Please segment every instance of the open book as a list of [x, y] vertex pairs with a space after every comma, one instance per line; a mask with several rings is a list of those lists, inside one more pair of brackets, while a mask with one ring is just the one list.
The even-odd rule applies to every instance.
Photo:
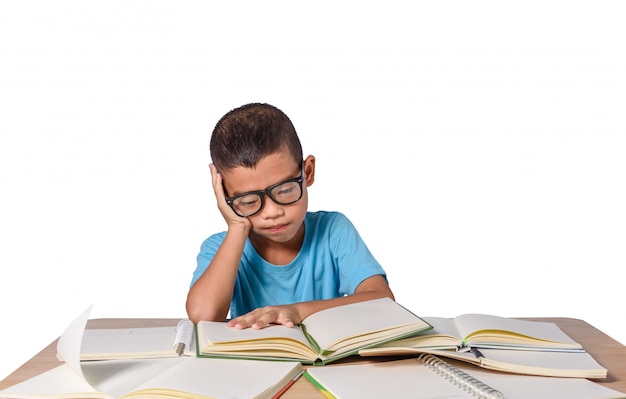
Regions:
[[136, 359], [147, 358], [173, 357], [185, 355], [190, 356], [195, 356], [195, 350], [193, 343], [194, 324], [188, 319], [183, 319], [178, 322], [177, 326], [163, 327], [119, 328], [95, 329], [84, 329], [80, 353], [80, 360]]
[[265, 362], [228, 359], [200, 359], [193, 357], [178, 356], [167, 358], [108, 360], [85, 362], [79, 362], [79, 352], [84, 330], [90, 309], [76, 319], [61, 336], [57, 345], [57, 356], [65, 362], [50, 370], [0, 391], [0, 399], [101, 399], [158, 397], [164, 399], [191, 397], [198, 399], [213, 399], [248, 398], [269, 399], [278, 395], [302, 374], [303, 368], [300, 362]]
[[499, 348], [523, 350], [560, 351], [577, 351], [584, 352], [583, 347], [568, 336], [554, 323], [528, 321], [483, 314], [464, 314], [454, 318], [424, 317], [425, 321], [432, 325], [433, 329], [417, 336], [394, 343], [392, 346], [435, 349], [454, 349], [463, 350], [469, 347], [486, 348]]
[[4, 399], [79, 399], [90, 398], [94, 399], [137, 398], [156, 397], [170, 399], [192, 397], [198, 399], [262, 398], [267, 399], [272, 398], [301, 374], [303, 370], [300, 362], [267, 362], [227, 359], [200, 359], [193, 357], [178, 357], [174, 358], [111, 360], [86, 363], [83, 368], [84, 378], [65, 363], [51, 370], [0, 391], [0, 396]]
[[432, 354], [441, 357], [451, 358], [476, 365], [483, 368], [505, 372], [521, 374], [557, 377], [568, 377], [601, 379], [607, 377], [608, 370], [601, 365], [587, 352], [535, 351], [526, 351], [503, 349], [479, 349], [473, 348], [469, 351], [462, 352], [454, 350], [388, 346], [366, 349], [359, 352], [363, 357], [378, 356], [418, 356], [422, 354]]
[[448, 363], [434, 356], [426, 355], [419, 359], [409, 359], [370, 363], [335, 365], [331, 367], [308, 367], [304, 374], [326, 397], [338, 399], [361, 398], [427, 399], [436, 398], [448, 398], [471, 399], [481, 398], [508, 399], [610, 399], [626, 398], [625, 394], [586, 379], [531, 376], [502, 373]]
[[358, 350], [418, 334], [431, 328], [429, 324], [389, 298], [383, 298], [339, 306], [314, 313], [303, 320], [301, 324], [293, 328], [288, 328], [281, 325], [273, 325], [260, 330], [246, 329], [240, 330], [226, 326], [226, 322], [213, 322], [201, 321], [196, 324], [197, 350], [197, 357], [226, 357], [280, 360], [294, 360], [310, 364], [324, 364], [357, 353]]
[[175, 358], [108, 360], [86, 363], [83, 367], [84, 378], [73, 370], [65, 363], [49, 371], [0, 391], [0, 396], [4, 399], [81, 399], [88, 398], [97, 399], [136, 398], [157, 397], [165, 399], [187, 398], [206, 399], [255, 398], [272, 398], [302, 373], [302, 364], [297, 362], [261, 362], [253, 360], [213, 359], [200, 359], [193, 357], [177, 357]]

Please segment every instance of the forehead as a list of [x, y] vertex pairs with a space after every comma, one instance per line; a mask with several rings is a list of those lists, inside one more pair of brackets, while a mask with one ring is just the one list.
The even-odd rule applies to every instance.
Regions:
[[281, 152], [263, 157], [256, 166], [251, 168], [240, 166], [221, 173], [224, 185], [229, 195], [232, 196], [251, 191], [262, 190], [272, 185], [291, 178], [296, 177], [300, 167], [288, 152]]

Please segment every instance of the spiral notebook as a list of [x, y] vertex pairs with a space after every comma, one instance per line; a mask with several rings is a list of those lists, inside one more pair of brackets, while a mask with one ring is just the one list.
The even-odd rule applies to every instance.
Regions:
[[451, 364], [431, 355], [424, 355], [416, 358], [373, 363], [316, 367], [309, 367], [303, 375], [329, 398], [342, 399], [378, 399], [382, 398], [411, 399], [422, 399], [438, 397], [466, 399], [486, 398], [495, 399], [611, 399], [626, 398], [625, 394], [586, 379], [519, 375], [490, 371], [459, 364]]

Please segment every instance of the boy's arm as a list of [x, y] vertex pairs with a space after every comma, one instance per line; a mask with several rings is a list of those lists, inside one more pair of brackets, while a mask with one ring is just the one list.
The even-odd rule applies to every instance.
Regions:
[[226, 203], [223, 189], [221, 176], [216, 170], [214, 165], [210, 165], [213, 186], [217, 201], [218, 207], [228, 226], [225, 238], [205, 271], [192, 286], [188, 293], [186, 307], [189, 318], [195, 323], [201, 320], [214, 321], [225, 321], [229, 311], [237, 272], [247, 237], [252, 226], [248, 219], [237, 216]]
[[229, 228], [223, 242], [213, 258], [209, 266], [191, 287], [188, 293], [186, 307], [188, 317], [195, 323], [201, 320], [214, 321], [224, 321], [229, 311], [237, 272], [246, 239], [250, 230], [242, 226]]
[[374, 275], [362, 281], [355, 291], [354, 294], [331, 299], [303, 302], [287, 305], [275, 306], [269, 306], [253, 310], [253, 311], [229, 321], [228, 325], [241, 329], [250, 327], [254, 329], [260, 329], [266, 327], [271, 324], [280, 324], [290, 327], [298, 324], [309, 315], [322, 310], [332, 307], [384, 297], [388, 297], [395, 300], [394, 296], [384, 277], [380, 275]]

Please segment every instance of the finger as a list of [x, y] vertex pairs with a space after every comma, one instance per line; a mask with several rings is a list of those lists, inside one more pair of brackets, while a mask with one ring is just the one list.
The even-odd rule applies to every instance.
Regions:
[[265, 313], [258, 318], [251, 326], [252, 329], [262, 329], [273, 323], [275, 321], [275, 317], [272, 311], [268, 313]]
[[280, 313], [274, 323], [279, 324], [280, 324], [286, 327], [291, 328], [295, 326], [294, 322], [288, 313]]
[[240, 316], [233, 319], [228, 322], [229, 325], [238, 329], [243, 329], [251, 327], [256, 323], [257, 323], [264, 313], [260, 309], [256, 309], [246, 314]]
[[236, 329], [244, 329], [250, 327], [251, 323], [246, 321], [245, 317], [242, 316], [234, 319], [231, 319], [227, 324], [227, 326], [232, 327]]
[[216, 168], [214, 164], [209, 165], [210, 169], [212, 178], [212, 185], [216, 196], [218, 200], [224, 200], [225, 196], [223, 187], [222, 182], [222, 177], [220, 173], [218, 173]]
[[251, 325], [251, 328], [256, 329], [261, 329], [273, 324], [277, 323], [277, 321], [281, 314], [279, 310], [275, 308], [264, 308], [264, 310]]

